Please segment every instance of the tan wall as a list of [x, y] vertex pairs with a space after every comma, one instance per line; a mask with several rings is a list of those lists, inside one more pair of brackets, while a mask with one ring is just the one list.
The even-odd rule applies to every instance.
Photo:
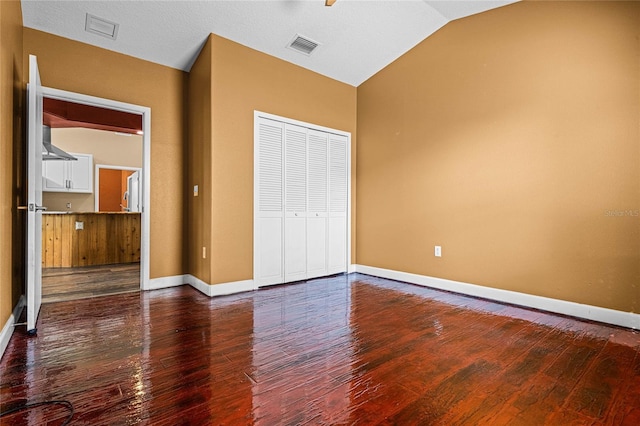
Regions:
[[[261, 111], [345, 131], [351, 132], [354, 146], [356, 137], [356, 88], [339, 82], [212, 34], [212, 77], [213, 139], [211, 177], [212, 193], [211, 236], [211, 284], [253, 279], [253, 130], [254, 110]], [[355, 159], [355, 153], [353, 149], [351, 158]], [[356, 184], [353, 178], [352, 187]]]
[[23, 78], [22, 37], [22, 15], [19, 1], [0, 1], [0, 328], [4, 326], [23, 292], [23, 265], [21, 261], [24, 250], [23, 223], [23, 214], [17, 212], [17, 206], [24, 203], [23, 150], [23, 138], [22, 124], [24, 94], [22, 82]]
[[[188, 93], [188, 128], [189, 134], [187, 154], [186, 177], [186, 187], [185, 191], [187, 210], [187, 259], [188, 273], [205, 282], [210, 282], [210, 274], [211, 256], [202, 257], [202, 246], [210, 250], [211, 238], [211, 149], [212, 121], [211, 92], [212, 88], [211, 79], [211, 41], [207, 40], [189, 74]], [[194, 185], [198, 185], [198, 197], [193, 195]]]
[[24, 49], [25, 61], [29, 53], [37, 55], [43, 85], [50, 87], [151, 107], [151, 197], [150, 272], [151, 278], [183, 274], [183, 202], [184, 144], [185, 132], [184, 121], [186, 73], [170, 68], [78, 42], [30, 29], [24, 28]]
[[[640, 2], [523, 2], [452, 22], [358, 88], [358, 263], [627, 311], [640, 312], [640, 58]], [[443, 258], [434, 258], [434, 245], [442, 245]]]
[[[118, 135], [113, 132], [83, 128], [51, 128], [52, 143], [66, 152], [92, 154], [93, 158], [94, 186], [96, 181], [95, 166], [99, 164], [128, 167], [142, 167], [142, 136], [136, 135], [126, 136]], [[95, 208], [95, 193], [88, 194], [51, 192], [43, 192], [43, 205], [54, 211], [67, 211], [66, 204], [71, 202], [71, 211], [80, 212], [93, 212]]]

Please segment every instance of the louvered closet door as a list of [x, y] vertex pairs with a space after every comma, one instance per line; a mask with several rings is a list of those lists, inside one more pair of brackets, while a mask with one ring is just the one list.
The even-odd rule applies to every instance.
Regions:
[[329, 134], [329, 208], [328, 231], [328, 263], [327, 274], [333, 274], [347, 271], [347, 193], [348, 178], [347, 173], [348, 169], [347, 160], [347, 137], [333, 134]]
[[307, 279], [327, 275], [327, 227], [328, 183], [327, 179], [328, 173], [328, 134], [320, 131], [308, 130], [308, 139], [307, 161], [308, 165], [308, 191], [307, 236]]
[[285, 205], [284, 254], [285, 282], [307, 279], [306, 250], [307, 182], [307, 128], [285, 124]]
[[282, 283], [284, 279], [283, 260], [284, 206], [283, 199], [283, 159], [284, 125], [278, 122], [261, 118], [259, 122], [258, 137], [258, 142], [256, 146], [257, 170], [256, 169], [258, 195], [255, 201], [258, 205], [256, 223], [256, 241], [254, 275], [258, 286]]

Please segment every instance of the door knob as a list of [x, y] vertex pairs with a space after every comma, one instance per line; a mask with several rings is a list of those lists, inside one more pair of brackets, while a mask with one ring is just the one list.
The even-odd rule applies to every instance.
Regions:
[[38, 211], [46, 211], [47, 209], [47, 207], [43, 206], [38, 206], [33, 203], [31, 203], [27, 206], [18, 206], [18, 210]]

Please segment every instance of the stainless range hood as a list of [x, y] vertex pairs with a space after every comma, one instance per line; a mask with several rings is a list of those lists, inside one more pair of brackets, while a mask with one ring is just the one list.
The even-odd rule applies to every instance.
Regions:
[[43, 147], [42, 160], [45, 161], [55, 160], [72, 161], [77, 160], [77, 158], [69, 154], [61, 149], [57, 147], [52, 145], [51, 138], [51, 129], [49, 126], [43, 125]]

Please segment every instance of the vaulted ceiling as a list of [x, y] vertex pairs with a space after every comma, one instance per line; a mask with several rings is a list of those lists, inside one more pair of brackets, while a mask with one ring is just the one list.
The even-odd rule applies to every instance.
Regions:
[[[327, 7], [324, 0], [277, 0], [141, 1], [123, 0], [93, 1], [22, 0], [23, 24], [28, 27], [186, 71], [190, 69], [207, 37], [212, 33], [348, 84], [357, 86], [452, 20], [457, 19], [511, 3], [516, 0], [483, 1], [379, 0], [337, 0], [333, 6]], [[87, 13], [118, 25], [116, 40], [85, 31]], [[297, 34], [318, 42], [319, 46], [311, 55], [305, 55], [287, 47]]]

